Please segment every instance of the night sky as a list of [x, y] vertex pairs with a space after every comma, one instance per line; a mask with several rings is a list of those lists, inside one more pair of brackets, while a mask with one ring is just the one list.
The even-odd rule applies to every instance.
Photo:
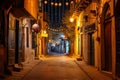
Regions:
[[43, 12], [47, 14], [45, 16], [47, 17], [48, 23], [51, 28], [60, 28], [62, 25], [62, 18], [65, 12], [65, 11], [70, 9], [70, 0], [43, 0], [44, 8], [43, 10], [45, 11]]

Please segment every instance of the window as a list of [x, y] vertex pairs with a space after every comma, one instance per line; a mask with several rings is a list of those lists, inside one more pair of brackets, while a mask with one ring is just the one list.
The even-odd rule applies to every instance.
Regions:
[[29, 47], [29, 28], [27, 26], [26, 31], [26, 46]]

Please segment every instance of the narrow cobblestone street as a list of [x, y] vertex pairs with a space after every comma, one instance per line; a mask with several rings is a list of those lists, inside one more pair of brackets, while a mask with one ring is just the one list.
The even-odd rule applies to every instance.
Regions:
[[30, 63], [30, 65], [26, 65], [28, 66], [24, 68], [23, 71], [19, 72], [13, 72], [13, 76], [10, 77], [6, 80], [112, 80], [111, 78], [104, 75], [103, 75], [93, 68], [93, 69], [84, 64], [83, 66], [83, 61], [76, 61], [75, 59], [65, 56], [48, 56], [40, 60], [35, 61], [34, 63]]
[[71, 59], [67, 57], [61, 56], [63, 57], [50, 57], [40, 63], [29, 73], [22, 79], [25, 80], [34, 80], [32, 79], [37, 80], [90, 80], [90, 78], [80, 69], [79, 68], [75, 63], [74, 60]]

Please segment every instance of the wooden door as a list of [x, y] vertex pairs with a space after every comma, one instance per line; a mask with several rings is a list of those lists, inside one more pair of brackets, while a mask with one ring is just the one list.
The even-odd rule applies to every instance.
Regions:
[[116, 25], [116, 72], [117, 76], [119, 76], [120, 78], [120, 18], [119, 18], [115, 21], [117, 22]]
[[89, 34], [90, 38], [90, 49], [89, 47], [90, 51], [90, 65], [94, 65], [95, 63], [95, 62], [94, 49], [94, 40], [93, 33], [91, 33]]
[[81, 57], [83, 57], [83, 34], [81, 34]]
[[104, 49], [105, 47], [104, 52], [104, 59], [105, 57], [104, 61], [105, 60], [104, 70], [107, 71], [111, 71], [112, 69], [112, 58], [111, 45], [111, 21], [107, 21], [109, 22], [105, 22], [104, 31]]
[[15, 34], [15, 63], [17, 64], [19, 61], [19, 22], [20, 21], [16, 20], [16, 24], [14, 25], [16, 25]]

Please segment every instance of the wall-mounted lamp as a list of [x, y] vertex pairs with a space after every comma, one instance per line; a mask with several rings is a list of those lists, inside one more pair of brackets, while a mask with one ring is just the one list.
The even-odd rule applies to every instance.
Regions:
[[72, 16], [70, 19], [70, 22], [74, 22], [74, 18]]

